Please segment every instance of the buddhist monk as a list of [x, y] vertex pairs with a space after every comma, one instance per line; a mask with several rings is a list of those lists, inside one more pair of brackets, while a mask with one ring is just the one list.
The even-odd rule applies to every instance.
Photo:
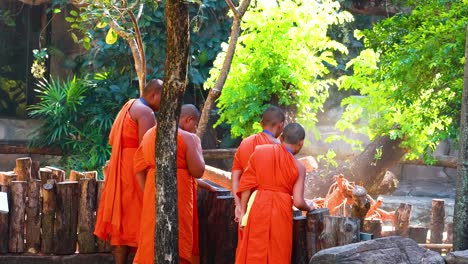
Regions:
[[273, 144], [257, 146], [250, 158], [247, 167], [242, 176], [237, 193], [241, 201], [241, 226], [243, 226], [243, 238], [238, 246], [235, 264], [257, 263], [290, 263], [292, 250], [293, 205], [300, 210], [310, 211], [314, 209], [313, 203], [307, 203], [304, 199], [304, 192], [305, 168], [294, 156], [303, 146], [305, 134], [303, 127], [297, 123], [291, 123], [285, 127], [280, 138], [281, 144]]
[[[178, 204], [179, 240], [179, 263], [192, 263], [193, 243], [193, 226], [194, 222], [193, 215], [193, 206], [194, 178], [199, 178], [203, 176], [205, 164], [203, 158], [200, 140], [195, 134], [179, 129], [177, 141], [177, 182]], [[144, 190], [143, 212], [141, 218], [141, 230], [138, 250], [135, 256], [134, 263], [143, 264], [153, 263], [154, 255], [154, 233], [156, 208], [155, 201], [156, 190], [155, 189], [155, 149], [156, 127], [149, 130], [145, 135], [135, 157], [134, 169]], [[186, 127], [182, 124], [187, 131], [194, 131], [195, 127]]]
[[130, 99], [119, 112], [114, 122], [110, 133], [109, 140], [112, 150], [103, 192], [99, 204], [94, 234], [101, 239], [106, 241], [110, 238], [110, 243], [113, 247], [112, 251], [115, 259], [115, 263], [120, 264], [126, 263], [129, 252], [138, 246], [139, 226], [143, 194], [137, 183], [136, 176], [133, 170], [133, 161], [134, 155], [145, 132], [156, 124], [154, 112], [159, 110], [161, 94], [163, 85], [161, 80], [153, 79], [146, 85], [140, 99]]
[[[281, 134], [285, 120], [285, 114], [281, 108], [274, 106], [270, 106], [263, 112], [261, 122], [262, 132], [255, 134], [243, 139], [236, 152], [233, 161], [233, 165], [231, 171], [232, 193], [235, 194], [237, 191], [240, 179], [247, 166], [249, 158], [257, 145], [272, 144], [279, 144], [278, 136]], [[239, 222], [240, 218], [240, 199], [235, 195], [234, 194], [235, 203], [235, 222]], [[241, 229], [238, 229], [238, 243], [242, 240], [243, 235]]]

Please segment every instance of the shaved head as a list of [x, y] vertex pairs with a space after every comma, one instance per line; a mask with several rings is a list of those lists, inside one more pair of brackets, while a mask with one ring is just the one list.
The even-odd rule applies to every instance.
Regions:
[[269, 106], [263, 113], [262, 118], [262, 122], [264, 126], [273, 126], [277, 124], [285, 121], [285, 116], [284, 112], [281, 108], [274, 106]]
[[200, 116], [200, 113], [196, 106], [192, 104], [183, 104], [181, 108], [180, 118], [191, 117], [196, 118], [194, 119], [198, 120]]
[[288, 143], [289, 144], [297, 144], [302, 140], [304, 140], [305, 136], [305, 131], [303, 127], [303, 126], [298, 123], [290, 123], [284, 127], [282, 135], [283, 137], [284, 142]]
[[163, 86], [163, 81], [159, 79], [151, 79], [146, 85], [143, 91], [143, 95], [147, 95], [153, 92], [159, 94], [162, 92]]

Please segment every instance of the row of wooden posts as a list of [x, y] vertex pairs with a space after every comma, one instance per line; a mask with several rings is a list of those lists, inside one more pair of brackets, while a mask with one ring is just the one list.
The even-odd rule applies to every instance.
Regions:
[[[96, 238], [93, 234], [95, 223], [97, 205], [105, 182], [96, 179], [97, 172], [82, 172], [71, 171], [66, 181], [65, 171], [52, 167], [37, 168], [29, 157], [16, 160], [15, 172], [0, 172], [0, 190], [8, 193], [10, 208], [9, 214], [0, 214], [0, 254], [11, 253], [36, 253], [61, 255], [78, 253], [98, 253], [111, 251], [109, 244]], [[304, 215], [299, 212], [295, 212], [293, 224], [293, 246], [292, 263], [308, 263], [309, 259], [319, 250], [360, 241], [360, 231], [373, 234], [375, 239], [382, 235], [382, 224], [380, 220], [365, 220], [364, 230], [360, 230], [359, 220], [355, 218], [331, 216], [326, 208], [315, 210]], [[230, 191], [220, 188], [215, 192], [199, 188], [198, 195], [200, 258], [200, 263], [232, 263], [237, 245], [237, 225], [234, 221], [234, 200]], [[396, 213], [395, 228], [394, 234], [412, 238], [421, 243], [425, 243], [428, 228], [414, 227], [408, 226], [411, 212], [411, 205], [401, 204]], [[431, 233], [431, 243], [441, 243], [445, 212], [442, 200], [434, 200]]]

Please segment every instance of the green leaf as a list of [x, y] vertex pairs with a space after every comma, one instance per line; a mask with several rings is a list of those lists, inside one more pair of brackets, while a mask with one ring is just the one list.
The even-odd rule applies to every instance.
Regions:
[[105, 28], [108, 24], [108, 23], [101, 21], [97, 23], [96, 27], [99, 28]]

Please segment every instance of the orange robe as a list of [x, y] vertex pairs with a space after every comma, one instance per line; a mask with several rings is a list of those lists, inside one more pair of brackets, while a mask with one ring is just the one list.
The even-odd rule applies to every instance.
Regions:
[[257, 147], [249, 160], [249, 164], [240, 181], [239, 188], [237, 193], [238, 197], [244, 191], [248, 190], [257, 191], [256, 197], [251, 206], [249, 217], [243, 231], [243, 239], [238, 246], [238, 250], [236, 258], [236, 264], [254, 263], [258, 264], [265, 263], [276, 263], [281, 264], [290, 263], [291, 259], [292, 245], [292, 228], [293, 224], [292, 207], [293, 206], [292, 195], [293, 187], [298, 177], [299, 173], [295, 159], [287, 150], [283, 145], [277, 144], [273, 145], [265, 145]]
[[[156, 193], [155, 184], [155, 152], [156, 126], [148, 130], [145, 134], [135, 156], [134, 167], [135, 171], [142, 171], [148, 168], [145, 185], [143, 206], [141, 218], [141, 229], [138, 249], [134, 259], [134, 263], [143, 264], [153, 263], [154, 255], [154, 238], [156, 209], [155, 198]], [[179, 257], [189, 263], [191, 262], [193, 246], [193, 183], [194, 179], [189, 173], [186, 162], [186, 145], [179, 132], [177, 140], [177, 181], [179, 236]]]
[[254, 152], [256, 145], [272, 144], [267, 134], [262, 132], [255, 134], [243, 139], [237, 150], [235, 154], [231, 171], [238, 170], [244, 171], [247, 166], [250, 155]]
[[130, 117], [129, 110], [136, 99], [132, 99], [124, 105], [118, 114], [113, 124], [109, 138], [109, 142], [112, 148], [107, 178], [105, 180], [105, 184], [97, 212], [97, 218], [94, 233], [96, 236], [104, 240], [111, 238], [111, 245], [125, 245], [133, 247], [138, 247], [139, 225], [143, 194], [136, 180], [136, 176], [133, 171], [133, 158], [139, 144], [138, 131], [138, 124]]

